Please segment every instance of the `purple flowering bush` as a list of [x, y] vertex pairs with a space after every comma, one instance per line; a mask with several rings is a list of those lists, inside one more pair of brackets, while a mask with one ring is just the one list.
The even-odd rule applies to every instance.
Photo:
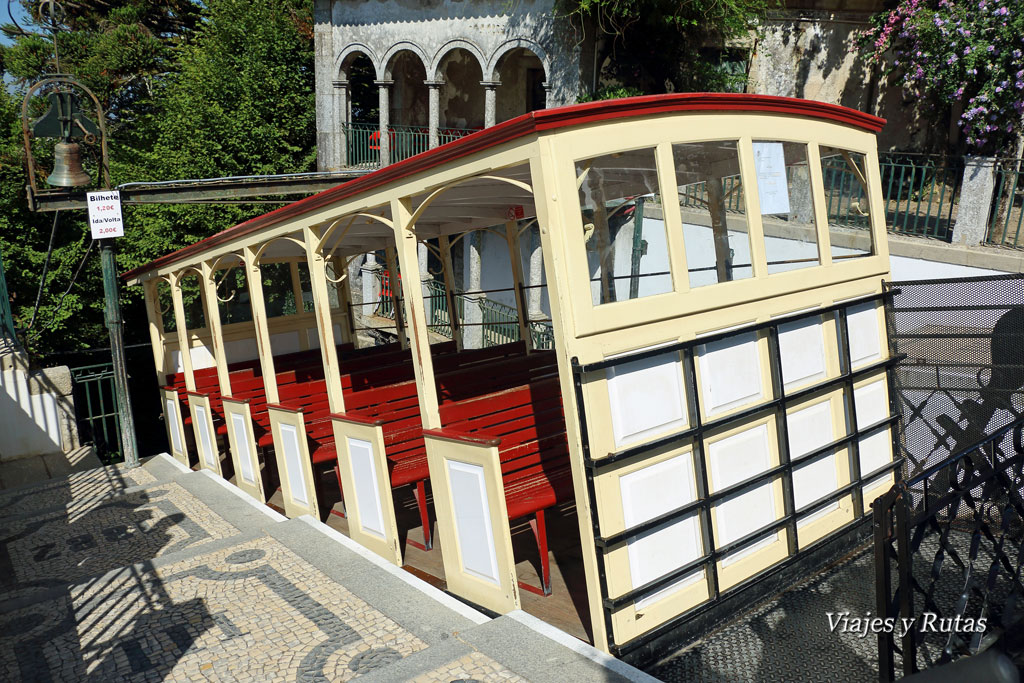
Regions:
[[880, 65], [886, 75], [895, 73], [902, 77], [906, 88], [919, 97], [928, 97], [941, 104], [962, 103], [959, 122], [968, 146], [974, 152], [1000, 151], [1016, 134], [1024, 109], [1024, 8], [1015, 0], [973, 0], [966, 2], [950, 0], [902, 0], [895, 9], [875, 15], [872, 28], [862, 33], [859, 45], [872, 61]]

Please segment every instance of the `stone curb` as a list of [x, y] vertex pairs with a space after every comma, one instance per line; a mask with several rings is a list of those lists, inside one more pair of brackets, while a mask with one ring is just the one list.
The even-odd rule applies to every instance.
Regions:
[[302, 515], [294, 520], [306, 524], [342, 545], [347, 549], [357, 554], [392, 576], [404, 582], [450, 610], [478, 625], [492, 621], [487, 616], [440, 590], [385, 560], [334, 529], [308, 515]]

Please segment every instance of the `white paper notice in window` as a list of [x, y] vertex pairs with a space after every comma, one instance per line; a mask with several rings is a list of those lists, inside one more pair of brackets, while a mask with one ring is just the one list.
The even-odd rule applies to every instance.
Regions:
[[753, 142], [753, 150], [761, 215], [777, 214], [789, 214], [790, 210], [783, 144], [776, 142]]

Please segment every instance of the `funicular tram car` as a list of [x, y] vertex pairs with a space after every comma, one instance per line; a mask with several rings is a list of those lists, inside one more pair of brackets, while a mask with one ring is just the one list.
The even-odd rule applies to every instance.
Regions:
[[[273, 495], [288, 515], [318, 515], [385, 559], [442, 579], [449, 591], [496, 613], [522, 607], [620, 657], [648, 650], [693, 619], [864, 527], [871, 501], [890, 486], [896, 473], [882, 284], [889, 270], [875, 136], [884, 121], [846, 108], [792, 99], [744, 95], [679, 94], [583, 104], [527, 114], [235, 226], [125, 275], [130, 284], [144, 286], [169, 438], [174, 457], [226, 475], [260, 502]], [[373, 294], [353, 304], [349, 276], [379, 258], [389, 279], [377, 312], [390, 307], [395, 344], [372, 344], [355, 326], [379, 305]], [[484, 344], [469, 312], [484, 293], [464, 291], [475, 267], [516, 306], [515, 329]]]

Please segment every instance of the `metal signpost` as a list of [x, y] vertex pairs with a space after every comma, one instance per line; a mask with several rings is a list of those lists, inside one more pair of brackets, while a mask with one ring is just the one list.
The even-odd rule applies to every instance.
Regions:
[[114, 238], [124, 235], [119, 193], [115, 190], [96, 191], [87, 194], [90, 230], [93, 238], [99, 240], [105, 301], [105, 322], [109, 332], [117, 403], [120, 416], [121, 441], [126, 466], [131, 468], [139, 465], [133, 416], [129, 396], [123, 336], [123, 321], [119, 304], [116, 261], [114, 251]]

